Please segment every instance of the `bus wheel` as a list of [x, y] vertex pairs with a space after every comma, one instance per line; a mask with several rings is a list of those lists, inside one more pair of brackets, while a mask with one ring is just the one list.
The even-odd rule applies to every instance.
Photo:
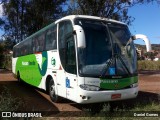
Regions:
[[18, 71], [17, 75], [17, 79], [20, 84], [21, 82], [20, 73]]
[[55, 85], [53, 81], [53, 79], [51, 79], [49, 83], [49, 93], [50, 97], [53, 102], [58, 102], [59, 101], [59, 97], [60, 96], [56, 95], [55, 89], [56, 91]]

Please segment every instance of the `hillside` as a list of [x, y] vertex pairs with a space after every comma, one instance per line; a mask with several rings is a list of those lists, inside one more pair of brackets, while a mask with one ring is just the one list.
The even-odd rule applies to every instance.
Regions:
[[[160, 52], [160, 44], [151, 44], [152, 48], [152, 50], [154, 50]], [[136, 47], [145, 51], [146, 51], [146, 46], [145, 45], [135, 44]]]

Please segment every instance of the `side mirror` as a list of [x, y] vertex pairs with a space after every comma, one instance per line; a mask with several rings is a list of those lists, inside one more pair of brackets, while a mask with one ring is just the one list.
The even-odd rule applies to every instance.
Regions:
[[146, 48], [147, 52], [151, 51], [152, 49], [151, 50], [151, 45], [149, 39], [147, 38], [148, 37], [142, 34], [137, 34], [133, 36], [132, 35], [132, 40], [142, 39], [145, 43], [146, 44]]
[[85, 35], [84, 31], [82, 27], [78, 25], [74, 25], [73, 27], [75, 34], [76, 32], [77, 42], [77, 47], [80, 48], [85, 48], [86, 46]]

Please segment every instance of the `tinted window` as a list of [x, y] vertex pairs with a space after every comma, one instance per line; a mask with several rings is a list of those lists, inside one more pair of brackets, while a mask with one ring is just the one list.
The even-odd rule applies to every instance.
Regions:
[[71, 36], [67, 38], [67, 41], [66, 46], [67, 44], [66, 51], [66, 71], [70, 73], [76, 74], [76, 58], [75, 54], [76, 56], [75, 51], [75, 45], [73, 36]]
[[41, 33], [39, 34], [33, 38], [33, 52], [40, 52], [44, 50], [45, 40], [45, 33]]
[[59, 36], [58, 34], [59, 38], [59, 45], [58, 43], [59, 47], [59, 51], [61, 62], [64, 69], [65, 67], [65, 62], [66, 56], [65, 52], [66, 54], [65, 41], [65, 36], [64, 38], [65, 34], [65, 22], [61, 22], [59, 25]]
[[63, 67], [67, 72], [71, 73], [76, 74], [76, 60], [75, 49], [75, 45], [73, 36], [72, 32], [73, 34], [73, 30], [72, 25], [70, 21], [65, 21], [60, 23], [59, 24], [59, 49], [60, 59]]
[[57, 26], [55, 26], [53, 27], [48, 30], [47, 31], [46, 36], [46, 40], [45, 49], [48, 50], [56, 49], [57, 47]]

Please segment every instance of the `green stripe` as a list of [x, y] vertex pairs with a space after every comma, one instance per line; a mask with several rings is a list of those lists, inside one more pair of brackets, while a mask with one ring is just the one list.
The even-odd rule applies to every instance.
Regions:
[[100, 88], [107, 89], [121, 89], [129, 86], [130, 85], [131, 85], [138, 82], [138, 76], [134, 76], [136, 77], [123, 78], [119, 79], [101, 79]]

